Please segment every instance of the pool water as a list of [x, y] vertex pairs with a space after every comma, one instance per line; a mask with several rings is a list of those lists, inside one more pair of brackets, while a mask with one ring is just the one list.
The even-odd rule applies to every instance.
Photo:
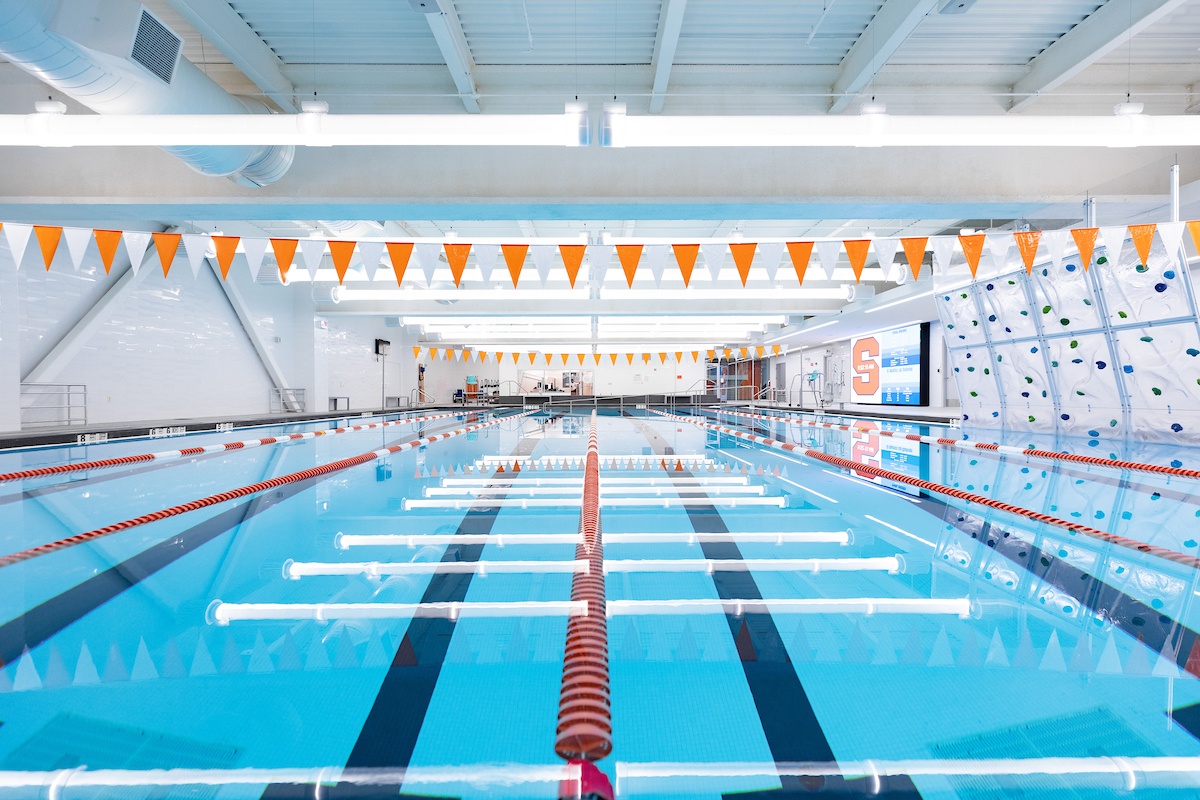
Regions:
[[[795, 797], [813, 795], [924, 798], [1195, 797], [1200, 790], [1199, 571], [1185, 564], [891, 480], [869, 477], [645, 410], [600, 409], [596, 421], [600, 456], [613, 750], [599, 765], [621, 797]], [[557, 797], [565, 766], [554, 749], [589, 414], [539, 412], [347, 469], [139, 526], [0, 569], [0, 797]], [[829, 453], [1193, 556], [1200, 552], [1200, 496], [1192, 479], [917, 443], [863, 432], [768, 421], [695, 408], [674, 413]], [[193, 457], [0, 483], [0, 522], [7, 554], [182, 503], [410, 440], [517, 414], [500, 410]], [[0, 453], [0, 472], [339, 426], [332, 422]], [[1018, 436], [1003, 443], [1196, 469], [1200, 452], [1147, 444]], [[853, 426], [957, 438], [993, 435], [907, 422], [856, 420]], [[413, 604], [456, 604], [455, 610], [414, 617]]]

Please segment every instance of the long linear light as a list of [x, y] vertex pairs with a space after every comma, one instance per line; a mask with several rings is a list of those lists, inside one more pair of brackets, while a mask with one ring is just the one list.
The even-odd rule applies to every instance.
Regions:
[[[1111, 147], [1190, 146], [1200, 139], [1200, 117], [1194, 115], [1050, 116], [1018, 116], [996, 115], [956, 116], [871, 114], [856, 116], [632, 116], [606, 111], [607, 145], [619, 147], [1021, 147]], [[73, 115], [41, 112], [27, 115], [0, 115], [0, 145], [31, 147], [118, 146], [290, 145], [305, 146], [578, 146], [586, 143], [580, 129], [581, 114], [505, 115], [332, 114], [309, 111], [292, 115]]]

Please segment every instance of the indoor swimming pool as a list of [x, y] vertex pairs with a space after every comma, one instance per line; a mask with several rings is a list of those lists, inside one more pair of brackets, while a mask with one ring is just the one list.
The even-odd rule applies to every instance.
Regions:
[[[593, 643], [590, 657], [607, 660], [605, 698], [612, 751], [596, 762], [617, 797], [683, 798], [837, 796], [924, 798], [1194, 797], [1200, 790], [1200, 493], [1200, 451], [1159, 444], [990, 432], [909, 421], [704, 407], [433, 411], [0, 453], [0, 524], [13, 557], [0, 564], [0, 797], [559, 797], [577, 774], [557, 753], [569, 621], [597, 612], [577, 591], [582, 575], [601, 581], [608, 651]], [[580, 522], [589, 496], [599, 505], [601, 551], [590, 551]]]

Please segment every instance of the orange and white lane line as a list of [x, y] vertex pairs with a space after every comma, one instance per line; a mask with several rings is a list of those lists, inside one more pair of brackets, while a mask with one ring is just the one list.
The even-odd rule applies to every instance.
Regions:
[[86, 542], [134, 527], [279, 487], [335, 472], [385, 457], [392, 454], [423, 446], [492, 426], [508, 420], [520, 418], [538, 412], [532, 410], [521, 414], [508, 416], [449, 432], [442, 433], [374, 451], [210, 496], [64, 539], [8, 555], [0, 558], [0, 568]]
[[650, 409], [654, 413], [668, 418], [718, 431], [725, 434], [757, 443], [769, 448], [798, 453], [823, 462], [860, 473], [914, 486], [929, 492], [945, 495], [968, 502], [1007, 512], [1113, 544], [1194, 568], [1200, 569], [1200, 558], [1119, 536], [972, 493], [827, 454], [821, 451], [785, 443], [766, 437], [735, 430], [696, 419]]
[[1032, 457], [1072, 462], [1121, 469], [1136, 470], [1181, 477], [1200, 478], [1200, 470], [1195, 470], [1063, 453], [965, 440], [909, 434], [901, 434], [877, 428], [858, 427], [759, 414], [721, 409], [704, 409], [711, 412], [771, 421], [846, 431], [870, 433], [945, 447], [971, 448], [1008, 455]]
[[472, 412], [457, 412], [327, 430], [321, 430], [212, 445], [85, 462], [80, 462], [0, 474], [0, 482], [40, 477], [89, 470], [160, 461], [167, 461], [187, 457], [214, 453], [249, 449], [265, 445], [309, 439], [317, 437], [405, 424], [417, 423], [459, 416]]

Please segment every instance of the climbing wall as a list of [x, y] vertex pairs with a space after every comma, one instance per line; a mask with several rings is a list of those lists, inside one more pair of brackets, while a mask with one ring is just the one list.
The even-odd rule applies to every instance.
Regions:
[[1053, 259], [1039, 259], [1029, 273], [1014, 249], [972, 277], [964, 264], [934, 278], [940, 316], [945, 325], [951, 363], [963, 407], [964, 425], [1077, 436], [1200, 443], [1200, 339], [1195, 298], [1182, 250], [1171, 254], [1156, 233], [1145, 263], [1127, 234], [1125, 240], [1107, 228], [1108, 240], [1097, 246], [1090, 269], [1085, 270], [1078, 254], [1072, 251], [1055, 264]]

